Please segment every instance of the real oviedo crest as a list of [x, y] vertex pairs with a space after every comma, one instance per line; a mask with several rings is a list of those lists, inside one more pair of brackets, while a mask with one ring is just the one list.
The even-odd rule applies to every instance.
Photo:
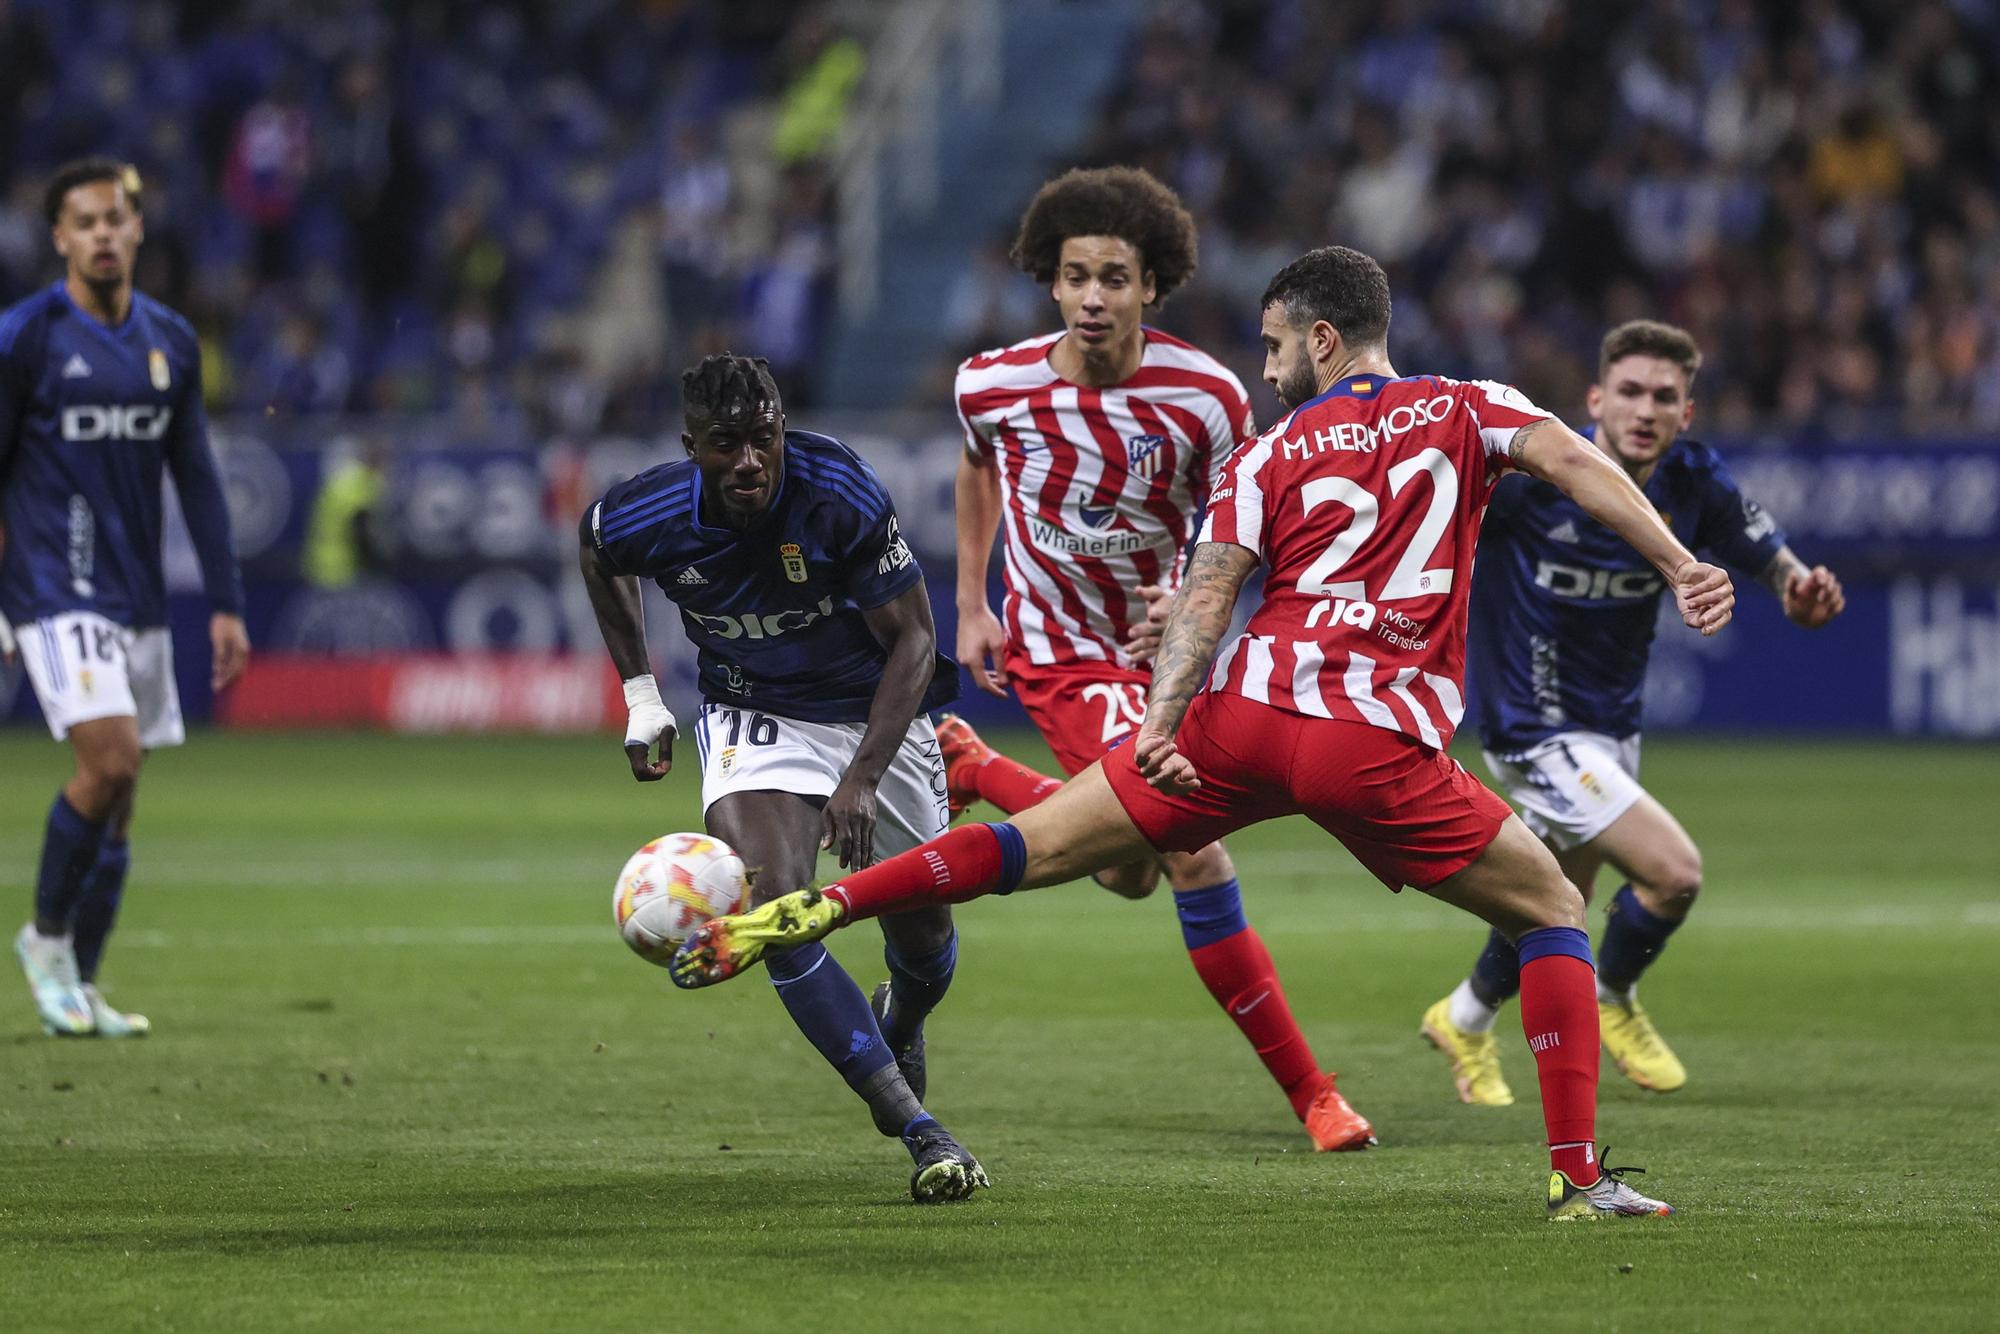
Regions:
[[170, 367], [165, 352], [155, 347], [149, 351], [148, 363], [151, 383], [158, 392], [167, 392], [171, 385]]
[[804, 584], [808, 578], [807, 566], [802, 553], [802, 549], [797, 543], [785, 543], [780, 545], [779, 552], [782, 567], [788, 580], [794, 583]]

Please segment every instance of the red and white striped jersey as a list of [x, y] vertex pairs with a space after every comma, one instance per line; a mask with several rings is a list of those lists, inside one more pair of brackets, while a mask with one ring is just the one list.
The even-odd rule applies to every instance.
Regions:
[[1180, 339], [1147, 328], [1140, 369], [1116, 387], [1081, 387], [1057, 376], [1047, 358], [1061, 332], [971, 357], [958, 368], [954, 395], [970, 453], [995, 462], [1002, 487], [1006, 596], [1003, 617], [1010, 648], [1040, 666], [1100, 659], [1131, 667], [1124, 636], [1146, 612], [1138, 585], [1178, 583], [1181, 557], [1220, 461], [1254, 433], [1250, 403], [1240, 380], [1213, 358]]
[[1267, 568], [1263, 599], [1244, 631], [1219, 657], [1207, 685], [1302, 715], [1363, 721], [1444, 748], [1462, 716], [1466, 616], [1475, 543], [1491, 487], [1509, 463], [1509, 446], [1519, 427], [1551, 416], [1509, 386], [1425, 376], [1397, 379], [1357, 374], [1310, 401], [1228, 459], [1209, 506], [1200, 541], [1235, 543], [1259, 554]]

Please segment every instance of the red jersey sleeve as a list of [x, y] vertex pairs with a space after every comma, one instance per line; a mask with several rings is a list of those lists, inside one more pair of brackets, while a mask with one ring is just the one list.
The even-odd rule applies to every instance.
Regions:
[[1514, 436], [1522, 427], [1556, 415], [1540, 408], [1514, 387], [1494, 381], [1461, 382], [1457, 387], [1462, 400], [1473, 417], [1485, 462], [1490, 474], [1512, 467], [1510, 449]]
[[967, 374], [970, 363], [961, 363], [955, 378], [953, 397], [954, 407], [963, 432], [964, 448], [969, 455], [979, 459], [989, 459], [993, 452], [992, 442], [979, 432], [966, 410], [966, 400], [968, 391]]
[[1224, 542], [1242, 546], [1265, 558], [1269, 514], [1264, 484], [1266, 470], [1273, 457], [1276, 431], [1242, 445], [1232, 452], [1219, 473], [1197, 542]]

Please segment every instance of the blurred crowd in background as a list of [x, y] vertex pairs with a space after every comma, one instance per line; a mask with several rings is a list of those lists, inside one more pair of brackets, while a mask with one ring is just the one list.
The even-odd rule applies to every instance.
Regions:
[[[1158, 321], [1256, 373], [1256, 302], [1269, 275], [1304, 246], [1336, 240], [1370, 252], [1388, 267], [1397, 303], [1391, 350], [1403, 368], [1511, 380], [1552, 408], [1580, 404], [1603, 329], [1633, 316], [1668, 318], [1692, 329], [1709, 357], [1701, 388], [1706, 429], [1735, 434], [1775, 422], [1796, 433], [1969, 433], [2000, 428], [2000, 9], [1988, 0], [1681, 0], [1644, 6], [1532, 0], [1203, 0], [1162, 6], [1142, 37], [1082, 159], [1143, 164], [1179, 190], [1201, 224], [1201, 271]], [[1042, 309], [1022, 309], [988, 256], [986, 287], [969, 286], [955, 305], [959, 346], [994, 345], [1048, 322]]]
[[[1393, 354], [1407, 368], [1514, 380], [1543, 402], [1575, 410], [1603, 327], [1642, 314], [1686, 323], [1704, 343], [1703, 419], [1711, 431], [1968, 434], [2000, 428], [2000, 19], [1992, 0], [1686, 0], [1639, 7], [1531, 0], [1177, 0], [1157, 6], [1077, 162], [1140, 162], [1177, 187], [1202, 225], [1201, 272], [1158, 317], [1257, 378], [1256, 300], [1271, 273], [1305, 246], [1340, 240], [1381, 258], [1397, 291]], [[443, 413], [459, 431], [651, 434], [678, 403], [677, 367], [727, 344], [771, 357], [796, 403], [807, 404], [832, 317], [832, 162], [881, 5], [747, 0], [414, 0], [406, 4], [264, 0], [0, 1], [0, 301], [54, 276], [39, 199], [46, 170], [65, 157], [108, 150], [134, 158], [148, 183], [141, 285], [188, 314], [203, 335], [209, 399], [218, 411]], [[1047, 299], [1009, 266], [999, 234], [941, 299], [940, 363], [1053, 326]]]
[[[823, 162], [862, 70], [861, 46], [823, 16], [833, 7], [776, 0], [703, 4], [682, 0], [419, 0], [391, 6], [367, 0], [131, 0], [127, 4], [0, 0], [0, 302], [57, 275], [40, 203], [47, 171], [65, 158], [104, 151], [133, 159], [145, 180], [140, 286], [188, 314], [201, 334], [210, 407], [295, 414], [359, 411], [447, 414], [460, 432], [652, 430], [662, 401], [678, 403], [678, 379], [660, 373], [695, 349], [739, 338], [800, 361], [820, 319], [828, 260]], [[765, 166], [764, 180], [739, 180], [720, 130], [746, 102], [768, 107], [736, 155]]]

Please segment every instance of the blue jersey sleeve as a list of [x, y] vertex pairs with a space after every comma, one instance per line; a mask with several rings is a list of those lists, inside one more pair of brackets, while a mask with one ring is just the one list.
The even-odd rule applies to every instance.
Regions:
[[181, 407], [175, 415], [167, 450], [167, 460], [202, 572], [204, 589], [212, 610], [241, 616], [244, 600], [224, 489], [210, 440], [203, 400], [197, 352], [190, 357], [191, 369], [184, 383]]
[[1743, 495], [1719, 457], [1709, 451], [1702, 489], [1700, 517], [1695, 534], [1695, 546], [1713, 553], [1718, 559], [1751, 579], [1759, 577], [1786, 543], [1786, 537], [1766, 510], [1754, 500]]
[[668, 568], [663, 553], [668, 537], [690, 522], [694, 501], [687, 477], [663, 464], [613, 486], [583, 516], [580, 535], [596, 549], [608, 569], [615, 574], [656, 578]]
[[892, 499], [872, 467], [857, 456], [849, 456], [859, 472], [840, 488], [848, 510], [840, 551], [840, 563], [847, 592], [857, 606], [866, 610], [884, 605], [921, 581], [922, 572], [901, 532]]

